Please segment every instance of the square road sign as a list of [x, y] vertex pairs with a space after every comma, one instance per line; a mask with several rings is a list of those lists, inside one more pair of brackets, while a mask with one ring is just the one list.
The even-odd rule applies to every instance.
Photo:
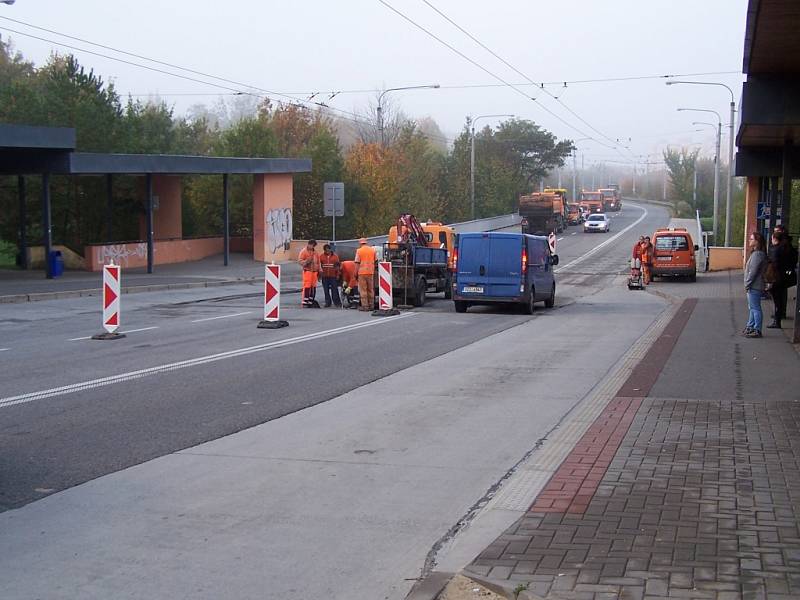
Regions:
[[344, 183], [340, 182], [324, 182], [324, 192], [323, 196], [324, 202], [324, 216], [329, 217], [335, 216], [340, 217], [344, 216]]

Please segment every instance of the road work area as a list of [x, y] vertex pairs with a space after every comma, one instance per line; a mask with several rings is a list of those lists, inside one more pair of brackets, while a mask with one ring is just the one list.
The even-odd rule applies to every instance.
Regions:
[[[6, 325], [13, 352], [4, 353], [2, 459], [4, 513], [0, 514], [0, 564], [7, 598], [279, 597], [404, 598], [416, 581], [441, 564], [462, 568], [510, 524], [481, 512], [518, 468], [621, 364], [629, 351], [672, 306], [660, 295], [628, 292], [623, 285], [630, 246], [638, 235], [666, 222], [664, 210], [627, 205], [609, 236], [565, 236], [558, 251], [562, 259], [556, 308], [525, 316], [511, 310], [482, 308], [457, 316], [450, 302], [439, 300], [395, 318], [375, 319], [357, 311], [286, 308], [289, 329], [267, 332], [255, 329], [259, 298], [231, 297], [216, 301], [208, 291], [183, 290], [182, 304], [165, 302], [159, 294], [135, 295], [142, 304], [129, 307], [130, 327], [143, 330], [113, 343], [76, 339], [100, 326], [89, 297], [14, 306], [17, 320]], [[78, 317], [35, 334], [23, 323], [32, 310], [60, 309]], [[604, 326], [598, 335], [586, 335], [601, 320]], [[34, 567], [41, 577], [25, 576]]]

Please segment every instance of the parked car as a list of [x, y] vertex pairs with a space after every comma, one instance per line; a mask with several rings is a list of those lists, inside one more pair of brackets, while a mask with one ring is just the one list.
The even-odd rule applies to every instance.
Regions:
[[546, 237], [512, 233], [464, 233], [458, 235], [454, 259], [453, 296], [456, 312], [463, 313], [472, 305], [509, 304], [519, 304], [527, 314], [533, 313], [535, 302], [543, 302], [547, 308], [555, 305], [556, 284], [552, 267], [558, 264], [558, 255], [552, 254]]
[[584, 224], [584, 232], [600, 232], [607, 233], [610, 229], [610, 221], [604, 213], [596, 213], [588, 216]]
[[696, 281], [696, 253], [699, 248], [693, 242], [691, 236], [685, 228], [665, 228], [656, 230], [652, 237], [652, 243], [654, 248], [651, 272], [651, 276], [685, 276], [691, 281]]

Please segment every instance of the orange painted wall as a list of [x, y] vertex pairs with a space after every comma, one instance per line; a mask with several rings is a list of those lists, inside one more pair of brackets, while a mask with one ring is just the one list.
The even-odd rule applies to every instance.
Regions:
[[709, 247], [709, 271], [735, 270], [742, 269], [744, 261], [744, 249], [741, 247]]
[[[156, 241], [154, 245], [154, 265], [194, 261], [223, 252], [223, 237], [197, 239], [161, 241]], [[90, 271], [101, 271], [103, 265], [112, 262], [127, 268], [147, 267], [147, 246], [145, 242], [133, 242], [134, 243], [86, 246], [84, 257], [86, 269]]]
[[253, 192], [253, 255], [255, 260], [267, 262], [273, 261], [278, 262], [291, 259], [291, 251], [293, 211], [293, 176], [289, 174], [259, 174], [254, 177]]

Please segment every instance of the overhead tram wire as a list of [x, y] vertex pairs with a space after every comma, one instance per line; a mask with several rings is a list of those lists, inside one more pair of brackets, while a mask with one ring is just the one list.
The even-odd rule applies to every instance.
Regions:
[[501, 62], [513, 71], [528, 81], [531, 85], [536, 85], [543, 91], [566, 109], [572, 115], [593, 131], [615, 145], [615, 141], [594, 126], [578, 114], [551, 92], [545, 88], [543, 83], [537, 83], [526, 74], [517, 68], [486, 45], [465, 29], [446, 14], [435, 6], [428, 0], [421, 0], [425, 4], [474, 42]]
[[593, 140], [599, 144], [611, 149], [616, 148], [598, 140], [567, 121], [559, 115], [545, 106], [534, 97], [530, 96], [524, 91], [515, 85], [505, 80], [443, 40], [435, 34], [406, 15], [384, 0], [377, 0], [390, 10], [443, 45], [462, 58], [524, 97], [534, 102], [543, 110], [571, 129], [577, 132], [583, 136]]
[[[77, 51], [166, 75], [201, 84], [223, 89], [236, 95], [246, 95], [278, 99], [282, 98], [291, 100], [291, 104], [302, 105], [307, 108], [309, 105], [339, 113], [338, 117], [359, 124], [371, 124], [358, 114], [330, 106], [324, 103], [311, 101], [286, 94], [231, 80], [162, 61], [146, 57], [72, 36], [5, 17], [0, 16], [0, 19], [5, 19], [21, 23], [28, 26], [70, 39], [78, 40], [84, 43], [173, 68], [245, 88], [245, 90], [173, 72], [84, 48], [10, 28], [0, 24], [0, 30], [4, 30], [9, 32]], [[420, 132], [421, 135], [429, 139], [450, 143], [455, 140], [446, 137]], [[251, 89], [263, 92], [262, 94], [253, 93]]]

